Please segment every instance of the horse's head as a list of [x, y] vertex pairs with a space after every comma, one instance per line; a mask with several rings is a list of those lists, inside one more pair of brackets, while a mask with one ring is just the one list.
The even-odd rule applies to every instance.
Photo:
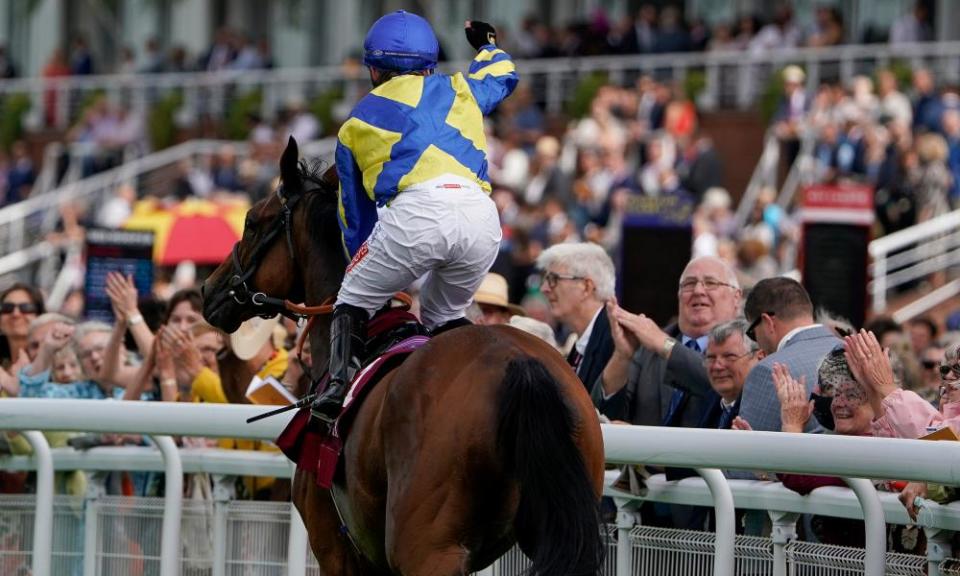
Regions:
[[280, 161], [281, 184], [275, 192], [252, 206], [247, 214], [242, 238], [234, 247], [231, 255], [208, 278], [203, 285], [203, 313], [208, 322], [228, 332], [234, 332], [243, 321], [258, 315], [270, 317], [283, 312], [283, 300], [316, 304], [337, 292], [345, 264], [336, 219], [336, 186], [298, 162], [297, 142], [291, 137]]

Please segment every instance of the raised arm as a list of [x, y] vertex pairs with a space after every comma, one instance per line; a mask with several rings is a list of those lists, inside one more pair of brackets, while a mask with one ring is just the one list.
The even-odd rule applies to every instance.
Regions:
[[517, 85], [518, 79], [515, 66], [510, 56], [496, 46], [496, 32], [492, 26], [484, 22], [474, 20], [465, 22], [465, 30], [467, 41], [478, 51], [468, 71], [467, 82], [483, 114], [488, 115], [505, 99], [509, 96]]
[[109, 272], [106, 279], [106, 291], [111, 301], [115, 313], [122, 318], [135, 341], [139, 352], [144, 358], [149, 354], [152, 348], [154, 336], [144, 321], [138, 307], [138, 293], [132, 276], [125, 276], [116, 272]]

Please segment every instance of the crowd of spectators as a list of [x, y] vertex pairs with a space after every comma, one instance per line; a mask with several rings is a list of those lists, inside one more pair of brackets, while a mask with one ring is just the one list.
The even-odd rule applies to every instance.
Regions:
[[783, 70], [784, 99], [774, 118], [774, 130], [783, 142], [788, 159], [796, 158], [803, 138], [813, 141], [810, 180], [816, 182], [856, 181], [868, 184], [876, 190], [877, 217], [885, 234], [943, 214], [956, 207], [960, 201], [960, 88], [952, 86], [937, 87], [932, 71], [921, 68], [912, 71], [912, 87], [900, 86], [896, 72], [888, 69], [879, 70], [874, 77], [855, 76], [848, 85], [822, 84], [813, 95], [804, 88], [804, 72], [793, 65]]
[[588, 18], [560, 27], [552, 27], [533, 14], [524, 18], [517, 28], [506, 26], [506, 45], [519, 58], [540, 58], [627, 54], [658, 54], [697, 51], [734, 50], [759, 54], [772, 50], [786, 50], [804, 47], [821, 47], [863, 42], [886, 42], [897, 44], [930, 41], [934, 39], [932, 23], [926, 4], [920, 0], [887, 30], [872, 26], [856, 34], [845, 24], [843, 14], [836, 6], [822, 5], [815, 8], [812, 20], [807, 26], [798, 22], [791, 3], [781, 3], [771, 10], [768, 19], [753, 13], [742, 13], [733, 20], [709, 24], [700, 17], [684, 18], [680, 8], [670, 5], [659, 7], [654, 4], [643, 4], [636, 13], [629, 13], [618, 19], [611, 19], [603, 8], [598, 8]]
[[[632, 86], [601, 86], [584, 117], [567, 122], [546, 114], [524, 83], [486, 124], [493, 197], [500, 213], [504, 241], [486, 291], [471, 314], [477, 323], [509, 323], [543, 336], [565, 354], [605, 419], [630, 424], [906, 437], [915, 438], [945, 424], [954, 428], [960, 321], [920, 317], [902, 326], [885, 317], [876, 319], [860, 334], [842, 320], [816, 314], [802, 285], [781, 275], [790, 271], [798, 227], [775, 202], [776, 190], [765, 190], [743, 229], [734, 229], [732, 195], [722, 187], [724, 167], [713, 140], [701, 130], [696, 107], [679, 86], [643, 75]], [[195, 277], [157, 283], [152, 299], [139, 298], [131, 279], [114, 273], [106, 282], [115, 320], [111, 325], [84, 320], [80, 288], [53, 311], [37, 288], [19, 283], [0, 293], [0, 396], [97, 400], [240, 402], [253, 375], [278, 377], [295, 396], [305, 391], [311, 357], [292, 354], [298, 327], [281, 321], [254, 321], [249, 338], [225, 336], [202, 321]], [[858, 178], [877, 186], [880, 222], [886, 232], [941, 214], [960, 200], [960, 99], [954, 89], [937, 90], [930, 72], [916, 69], [911, 93], [903, 90], [892, 71], [879, 71], [876, 81], [860, 76], [849, 86], [823, 85], [814, 96], [806, 94], [803, 70], [792, 66], [784, 71], [785, 97], [772, 125], [788, 154], [799, 154], [803, 137], [814, 135], [813, 161], [817, 181]], [[843, 23], [832, 8], [819, 10], [817, 32], [798, 31], [785, 7], [769, 25], [746, 17], [726, 31], [683, 24], [675, 11], [644, 6], [635, 20], [583, 30], [551, 31], [529, 18], [510, 39], [518, 57], [598, 51], [668, 52], [683, 49], [762, 49], [771, 42], [819, 46], [844, 41]], [[631, 199], [678, 197], [692, 206], [693, 254], [678, 282], [675, 322], [658, 326], [645, 310], [627, 310], [613, 299], [623, 222]], [[318, 120], [294, 102], [289, 115], [274, 124], [250, 116], [251, 155], [242, 158], [228, 145], [211, 156], [181, 162], [168, 186], [148, 193], [166, 202], [239, 196], [256, 201], [276, 185], [276, 160], [288, 134], [307, 142], [319, 134]], [[76, 141], [120, 146], [142, 138], [142, 120], [98, 101], [69, 135]], [[118, 228], [133, 210], [138, 191], [123, 185], [105, 203], [65, 217], [65, 232], [81, 234], [84, 225]], [[206, 70], [268, 65], [267, 52], [224, 31], [197, 67]], [[702, 529], [709, 523], [706, 511], [676, 507], [646, 509], [651, 524]], [[819, 519], [806, 537], [836, 544], [862, 544], [863, 530], [833, 519]], [[150, 474], [119, 474], [112, 482], [114, 492], [142, 495], [162, 493], [162, 479]], [[7, 198], [21, 197], [34, 171], [16, 151], [7, 165]], [[954, 493], [941, 487], [878, 482], [884, 489], [899, 490], [911, 515], [916, 494], [947, 502]], [[284, 483], [241, 478], [235, 488], [242, 497], [282, 497]], [[138, 70], [131, 52], [129, 71], [166, 71], [184, 58], [165, 57], [148, 40], [148, 67]], [[800, 493], [836, 483], [835, 479], [790, 475], [778, 479]], [[67, 436], [72, 445], [147, 443], [134, 435], [80, 440]], [[26, 476], [0, 473], [4, 491], [27, 491]], [[914, 13], [918, 25], [895, 28], [894, 40], [925, 34], [922, 15]], [[94, 67], [76, 45], [69, 66]], [[4, 435], [11, 452], [27, 449], [14, 433]], [[270, 445], [220, 441], [224, 447], [271, 449]], [[741, 527], [748, 532], [762, 530], [748, 514]], [[184, 445], [211, 446], [218, 442], [184, 438]], [[191, 490], [202, 490], [209, 478], [188, 481]], [[690, 471], [667, 470], [670, 480], [690, 475]]]

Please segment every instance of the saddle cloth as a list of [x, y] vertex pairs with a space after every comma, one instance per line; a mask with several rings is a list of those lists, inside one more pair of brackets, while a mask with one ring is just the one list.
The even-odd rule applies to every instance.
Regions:
[[[368, 332], [368, 350], [375, 349], [380, 345], [380, 352], [375, 354], [354, 377], [337, 420], [329, 427], [312, 419], [309, 407], [300, 408], [277, 439], [276, 443], [283, 453], [301, 469], [314, 472], [319, 486], [326, 488], [331, 488], [345, 439], [357, 410], [368, 393], [385, 374], [400, 364], [406, 357], [429, 341], [413, 315], [401, 310], [390, 310], [372, 319]], [[315, 391], [320, 392], [325, 388], [329, 379], [328, 375], [317, 383]]]

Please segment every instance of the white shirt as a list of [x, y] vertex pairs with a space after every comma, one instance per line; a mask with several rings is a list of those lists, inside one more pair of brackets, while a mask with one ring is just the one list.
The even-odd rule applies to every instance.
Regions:
[[777, 353], [786, 345], [786, 343], [790, 340], [795, 336], [801, 332], [807, 330], [819, 327], [822, 327], [822, 324], [814, 324], [796, 328], [787, 333], [781, 340], [777, 347]]
[[574, 346], [578, 354], [582, 357], [584, 355], [596, 321], [603, 308], [602, 304], [597, 310], [592, 319], [584, 331], [579, 337]]

